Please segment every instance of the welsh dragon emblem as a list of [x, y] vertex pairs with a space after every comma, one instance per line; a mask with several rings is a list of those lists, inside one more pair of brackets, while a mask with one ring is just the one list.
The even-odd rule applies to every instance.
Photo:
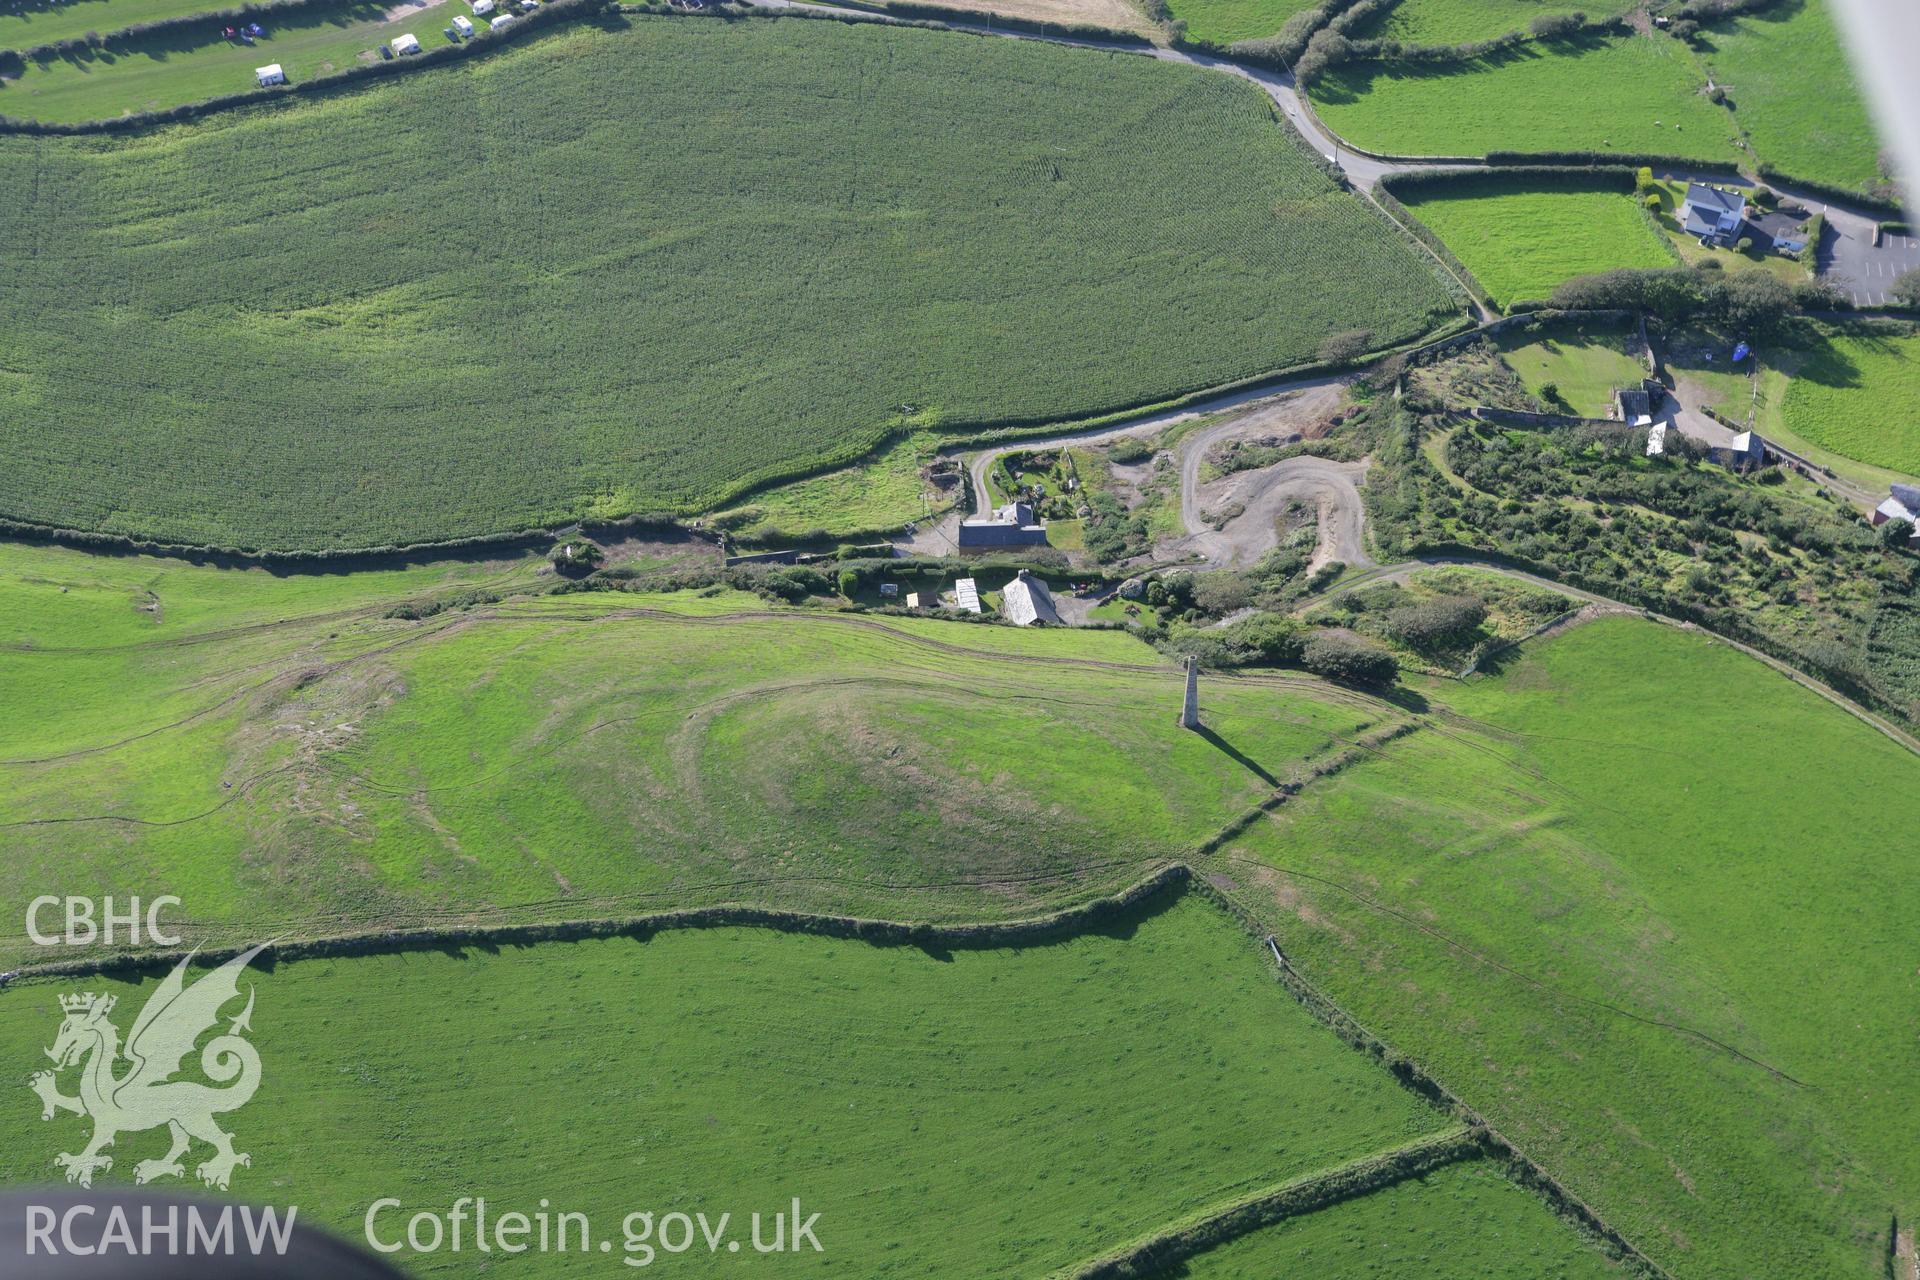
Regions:
[[[235, 1166], [251, 1164], [249, 1156], [234, 1149], [232, 1135], [222, 1130], [214, 1117], [243, 1107], [256, 1093], [262, 1074], [257, 1050], [245, 1039], [254, 1005], [251, 987], [244, 1010], [200, 1051], [201, 1072], [220, 1087], [174, 1078], [204, 1032], [217, 1026], [222, 1008], [237, 997], [240, 973], [267, 943], [237, 955], [189, 987], [183, 978], [191, 956], [181, 961], [145, 1002], [122, 1047], [118, 1030], [109, 1019], [117, 998], [93, 993], [59, 997], [64, 1018], [54, 1045], [46, 1051], [55, 1068], [34, 1075], [29, 1084], [43, 1102], [43, 1120], [62, 1110], [91, 1117], [95, 1125], [91, 1139], [79, 1154], [61, 1153], [53, 1161], [71, 1182], [90, 1187], [94, 1174], [112, 1169], [112, 1158], [102, 1153], [120, 1134], [167, 1126], [172, 1146], [163, 1158], [142, 1160], [134, 1168], [136, 1183], [185, 1175], [181, 1159], [195, 1139], [214, 1147], [213, 1154], [194, 1171], [205, 1185], [227, 1190]], [[78, 1097], [60, 1094], [57, 1073], [79, 1066]], [[114, 1070], [122, 1058], [131, 1065], [119, 1075]]]

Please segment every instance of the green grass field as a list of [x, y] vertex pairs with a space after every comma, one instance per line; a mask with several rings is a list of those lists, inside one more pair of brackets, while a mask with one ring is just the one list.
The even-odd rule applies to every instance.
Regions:
[[1364, 63], [1336, 69], [1311, 86], [1312, 103], [1326, 124], [1355, 145], [1380, 153], [1414, 155], [1481, 155], [1492, 150], [1525, 151], [1585, 150], [1686, 156], [1717, 161], [1736, 159], [1731, 118], [1699, 93], [1705, 81], [1681, 44], [1665, 37], [1632, 36], [1557, 45], [1527, 44], [1477, 62], [1434, 66]]
[[1785, 424], [1795, 434], [1848, 458], [1910, 476], [1920, 474], [1920, 335], [1894, 333], [1847, 333], [1842, 330], [1815, 342], [1799, 361], [1786, 388], [1782, 409]]
[[468, 0], [446, 0], [387, 20], [384, 5], [370, 2], [298, 10], [262, 19], [269, 33], [251, 46], [221, 39], [221, 23], [210, 21], [196, 37], [164, 37], [128, 48], [30, 62], [26, 73], [16, 80], [0, 81], [0, 115], [63, 122], [110, 118], [135, 111], [161, 109], [256, 88], [255, 68], [279, 62], [292, 82], [299, 83], [377, 59], [377, 46], [410, 32], [428, 50], [451, 43], [443, 32], [456, 14], [470, 14]]
[[1616, 387], [1635, 385], [1647, 376], [1646, 364], [1629, 350], [1629, 333], [1617, 329], [1573, 323], [1553, 325], [1545, 334], [1523, 334], [1498, 340], [1501, 357], [1520, 377], [1529, 392], [1545, 401], [1545, 387], [1554, 385], [1563, 411], [1596, 418], [1607, 417]]
[[1186, 22], [1190, 38], [1223, 44], [1275, 35], [1295, 13], [1314, 7], [1314, 0], [1170, 0], [1169, 10], [1174, 18]]
[[1919, 1211], [1920, 1157], [1886, 1117], [1910, 1108], [1920, 1060], [1907, 1015], [1920, 982], [1905, 946], [1920, 891], [1891, 854], [1884, 799], [1920, 787], [1920, 759], [1724, 644], [1635, 620], [1612, 618], [1530, 645], [1487, 680], [1424, 687], [1470, 721], [1445, 732], [1417, 732], [1285, 807], [1216, 865], [1269, 914], [1292, 961], [1370, 1027], [1484, 1108], [1487, 1119], [1674, 1275], [1872, 1276], [1886, 1257], [1888, 1223]]
[[[1920, 785], [1920, 761], [1724, 645], [1632, 620], [1597, 621], [1526, 649], [1474, 684], [1422, 680], [1398, 705], [1282, 672], [1203, 680], [1204, 736], [1174, 726], [1178, 673], [1132, 637], [778, 610], [738, 593], [515, 596], [410, 622], [385, 617], [393, 602], [536, 584], [530, 562], [417, 566], [370, 578], [272, 575], [13, 547], [0, 558], [0, 820], [8, 823], [0, 905], [44, 889], [96, 895], [161, 884], [188, 900], [195, 942], [437, 923], [601, 917], [728, 901], [944, 921], [1032, 914], [1114, 889], [1168, 858], [1185, 858], [1265, 920], [1300, 971], [1452, 1088], [1617, 1228], [1677, 1274], [1838, 1275], [1877, 1255], [1890, 1214], [1913, 1214], [1914, 1158], [1883, 1118], [1910, 1106], [1919, 1060], [1900, 1023], [1916, 979], [1899, 957], [1915, 896], [1887, 864], [1884, 801]], [[989, 1237], [1012, 1275], [1018, 1248], [1045, 1248], [1051, 1266], [1119, 1244], [1227, 1192], [1216, 1165], [1183, 1161], [1188, 1198], [1156, 1201], [1117, 1233], [1075, 1197], [1105, 1182], [1077, 1177], [1053, 1220], [1093, 1226]], [[1195, 849], [1286, 781], [1305, 778], [1302, 791], [1216, 856]], [[1357, 739], [1413, 720], [1412, 731], [1332, 777], [1309, 776]], [[467, 981], [431, 978], [436, 995], [516, 989], [494, 968]], [[36, 957], [13, 925], [0, 941], [0, 964]], [[422, 1160], [451, 1177], [461, 1152], [429, 1143]], [[315, 1201], [367, 1183], [314, 1173]], [[1242, 1194], [1288, 1175], [1271, 1167], [1246, 1173]], [[997, 1183], [981, 1205], [1020, 1199]]]
[[1873, 184], [1880, 172], [1877, 157], [1881, 147], [1833, 22], [1821, 0], [1788, 0], [1784, 3], [1711, 27], [1702, 60], [1733, 101], [1735, 123], [1744, 129], [1757, 155], [1787, 173], [1850, 188]]
[[1673, 265], [1673, 255], [1663, 246], [1630, 194], [1609, 190], [1526, 190], [1524, 182], [1494, 178], [1411, 191], [1402, 203], [1431, 228], [1473, 274], [1502, 310], [1519, 300], [1544, 301], [1556, 286], [1573, 277], [1624, 267], [1660, 267]]
[[[37, 193], [0, 209], [0, 242], [34, 247], [0, 287], [0, 414], [42, 427], [15, 446], [0, 481], [0, 514], [37, 522], [254, 548], [356, 547], [443, 540], [622, 512], [708, 509], [756, 483], [848, 463], [900, 428], [1077, 418], [1311, 360], [1326, 334], [1367, 326], [1383, 344], [1427, 329], [1451, 309], [1438, 279], [1390, 229], [1322, 175], [1255, 88], [1233, 78], [1125, 55], [832, 23], [639, 19], [539, 36], [514, 49], [318, 101], [240, 112], [131, 139], [0, 142], [0, 183]], [[1143, 348], [1140, 325], [1173, 314], [1183, 321]]]
[[1517, 30], [1525, 30], [1536, 17], [1584, 11], [1593, 20], [1625, 10], [1628, 6], [1619, 0], [1602, 0], [1596, 4], [1574, 4], [1567, 0], [1401, 0], [1380, 19], [1367, 25], [1359, 34], [1365, 37], [1380, 35], [1411, 44], [1452, 44], [1490, 39]]
[[[349, 931], [377, 921], [605, 916], [727, 900], [950, 919], [1070, 901], [1133, 879], [1198, 842], [1269, 794], [1275, 782], [1402, 714], [1391, 705], [1294, 676], [1226, 682], [1208, 692], [1217, 741], [1178, 730], [1179, 672], [1150, 647], [1119, 632], [1033, 632], [905, 618], [874, 620], [814, 612], [771, 615], [757, 596], [518, 596], [413, 622], [385, 617], [394, 604], [533, 582], [529, 564], [423, 567], [378, 577], [294, 577], [280, 593], [269, 575], [16, 548], [1, 562], [0, 823], [10, 854], [0, 872], [0, 902], [25, 901], [52, 878], [76, 892], [109, 892], [136, 868], [190, 901], [204, 939], [234, 939], [268, 922], [291, 935]], [[28, 952], [17, 912], [0, 930], [0, 961]]]
[[[1041, 1275], [1140, 1231], [1452, 1124], [1318, 1024], [1277, 985], [1260, 945], [1214, 906], [1191, 895], [1094, 933], [1039, 947], [938, 953], [755, 929], [682, 930], [629, 939], [297, 962], [252, 976], [264, 1087], [230, 1122], [253, 1165], [236, 1171], [233, 1193], [285, 1204], [357, 1241], [374, 1200], [401, 1196], [407, 1209], [378, 1219], [383, 1238], [402, 1235], [408, 1213], [483, 1195], [495, 1213], [552, 1206], [588, 1214], [596, 1235], [619, 1242], [622, 1217], [635, 1210], [731, 1213], [744, 1239], [749, 1215], [801, 1203], [818, 1214], [822, 1252], [748, 1257], [766, 1274]], [[16, 1087], [0, 1098], [0, 1179], [37, 1180], [55, 1151], [77, 1149], [86, 1125], [70, 1114], [43, 1125], [35, 1096]], [[53, 996], [101, 983], [39, 982], [0, 995], [7, 1044], [50, 1044], [60, 1016]], [[395, 1256], [416, 1275], [473, 1275], [484, 1259], [448, 1252]], [[164, 1134], [122, 1136], [113, 1179], [165, 1148]], [[700, 1249], [669, 1260], [684, 1274], [737, 1274], [740, 1260]], [[514, 1274], [579, 1275], [583, 1258], [529, 1253]], [[144, 988], [110, 982], [128, 1019]]]
[[1318, 1212], [1287, 1219], [1195, 1257], [1176, 1273], [1163, 1273], [1159, 1280], [1269, 1280], [1311, 1276], [1315, 1280], [1364, 1280], [1391, 1275], [1418, 1276], [1426, 1280], [1590, 1280], [1626, 1274], [1555, 1219], [1543, 1203], [1484, 1162], [1454, 1166]]
[[132, 25], [206, 12], [209, 7], [204, 0], [59, 0], [45, 4], [24, 3], [0, 9], [0, 49], [24, 49], [84, 36], [89, 32], [110, 33]]
[[937, 514], [956, 499], [954, 494], [943, 494], [929, 486], [921, 472], [937, 447], [937, 438], [931, 432], [916, 432], [901, 439], [862, 463], [754, 493], [745, 504], [714, 516], [714, 522], [730, 528], [738, 540], [784, 545], [796, 538], [835, 537], [896, 528]]

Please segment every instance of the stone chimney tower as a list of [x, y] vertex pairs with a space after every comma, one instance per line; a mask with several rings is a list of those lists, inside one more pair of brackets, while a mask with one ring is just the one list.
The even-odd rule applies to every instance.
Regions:
[[1198, 665], [1196, 657], [1188, 656], [1185, 660], [1185, 688], [1184, 701], [1179, 723], [1183, 728], [1198, 730], [1201, 726], [1198, 707], [1197, 690]]

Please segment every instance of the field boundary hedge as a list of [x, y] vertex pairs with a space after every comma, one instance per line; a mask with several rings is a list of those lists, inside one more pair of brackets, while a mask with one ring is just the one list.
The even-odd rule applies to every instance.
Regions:
[[238, 5], [132, 24], [102, 33], [95, 32], [93, 40], [84, 35], [15, 49], [0, 50], [0, 77], [21, 73], [8, 68], [18, 67], [23, 70], [26, 60], [40, 61], [95, 49], [116, 49], [141, 38], [197, 27], [203, 24], [229, 24], [242, 20], [313, 8], [348, 7], [356, 0], [250, 0]]
[[1059, 1275], [1075, 1280], [1130, 1280], [1163, 1275], [1181, 1262], [1221, 1244], [1287, 1219], [1322, 1210], [1483, 1155], [1480, 1136], [1466, 1127], [1417, 1139], [1405, 1145], [1301, 1176], [1221, 1208], [1209, 1210]]
[[364, 63], [294, 84], [258, 88], [161, 109], [96, 120], [66, 123], [41, 121], [0, 115], [0, 133], [39, 136], [75, 136], [134, 132], [158, 125], [189, 122], [213, 113], [290, 97], [323, 97], [368, 80], [412, 72], [469, 57], [486, 56], [530, 32], [612, 9], [610, 0], [553, 0], [531, 13], [519, 17], [508, 31], [479, 33], [471, 40], [429, 49], [408, 58]]
[[[68, 546], [97, 553], [147, 554], [209, 563], [301, 565], [335, 569], [352, 560], [387, 563], [540, 548], [566, 530], [577, 529], [596, 534], [651, 528], [703, 536], [714, 535], [686, 522], [698, 513], [751, 501], [754, 494], [851, 466], [899, 442], [902, 432], [888, 432], [874, 443], [765, 476], [743, 479], [737, 488], [694, 513], [643, 512], [611, 520], [577, 520], [521, 527], [451, 539], [350, 548], [272, 549], [175, 542], [156, 538], [51, 525], [0, 515], [0, 538]], [[1315, 361], [1182, 392], [1167, 399], [1122, 406], [1079, 419], [1036, 417], [943, 427], [936, 453], [946, 454], [1041, 433], [1089, 431], [1151, 415], [1180, 410], [1217, 397], [1269, 388], [1277, 394], [1293, 383], [1331, 375], [1398, 354], [1414, 354], [1430, 346], [1475, 331], [1473, 318], [1457, 314], [1451, 321], [1393, 347], [1371, 352], [1352, 363]]]
[[985, 425], [958, 428], [952, 436], [943, 436], [937, 453], [961, 452], [984, 445], [1018, 441], [1040, 431], [1065, 435], [1091, 432], [1138, 418], [1190, 408], [1209, 399], [1243, 392], [1270, 391], [1276, 394], [1296, 383], [1334, 375], [1400, 354], [1410, 355], [1436, 343], [1464, 335], [1475, 329], [1475, 321], [1463, 313], [1445, 325], [1400, 344], [1369, 353], [1352, 362], [1331, 362], [1317, 360], [1182, 394], [1171, 399], [1114, 410], [1083, 419], [1062, 420], [1035, 420], [1015, 425]]
[[[1081, 933], [1123, 917], [1164, 896], [1170, 906], [1192, 881], [1187, 864], [1172, 860], [1144, 878], [1116, 892], [1046, 914], [1015, 920], [950, 923], [915, 922], [740, 905], [700, 907], [624, 916], [530, 924], [481, 925], [372, 931], [270, 943], [269, 962], [401, 953], [459, 946], [524, 945], [621, 937], [645, 939], [657, 933], [681, 929], [756, 927], [885, 945], [975, 949], [987, 949], [1045, 942]], [[155, 973], [192, 958], [206, 968], [244, 953], [246, 946], [151, 951], [24, 966], [5, 975], [0, 990], [32, 979]]]
[[[1505, 1163], [1508, 1176], [1546, 1201], [1555, 1214], [1636, 1275], [1653, 1280], [1675, 1280], [1609, 1224], [1594, 1209], [1564, 1187], [1423, 1066], [1390, 1046], [1299, 972], [1281, 950], [1276, 934], [1256, 912], [1243, 904], [1210, 876], [1194, 875], [1192, 890], [1210, 898], [1243, 923], [1250, 933], [1263, 938], [1274, 960], [1279, 981], [1312, 1016], [1345, 1042], [1374, 1059], [1405, 1086], [1447, 1110], [1479, 1136], [1483, 1147]], [[1280, 874], [1298, 877], [1300, 873], [1276, 866]], [[1305, 878], [1331, 884], [1314, 875]]]

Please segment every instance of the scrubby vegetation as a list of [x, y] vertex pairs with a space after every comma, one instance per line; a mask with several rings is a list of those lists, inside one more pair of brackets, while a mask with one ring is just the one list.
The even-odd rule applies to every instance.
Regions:
[[[37, 423], [0, 468], [0, 515], [23, 521], [191, 543], [298, 551], [447, 541], [596, 516], [707, 509], [754, 485], [851, 462], [891, 436], [958, 425], [1038, 423], [1113, 409], [1316, 359], [1326, 337], [1365, 326], [1384, 344], [1429, 329], [1452, 305], [1420, 255], [1329, 179], [1252, 86], [1234, 78], [1113, 53], [826, 22], [634, 18], [613, 29], [570, 27], [497, 54], [343, 94], [112, 141], [0, 138], [0, 186], [33, 196], [0, 203], [0, 243], [36, 245], [0, 283], [0, 417]], [[1174, 312], [1186, 321], [1143, 345], [1142, 318]], [[734, 128], [729, 113], [743, 97], [759, 103], [758, 128]], [[630, 145], [661, 121], [672, 121], [673, 146]], [[474, 130], [472, 120], [530, 114], [515, 130]], [[446, 221], [445, 210], [485, 210], [484, 227]], [[1107, 143], [1115, 120], [1132, 120], [1125, 149]]]
[[1852, 507], [1776, 467], [1744, 479], [1702, 462], [1695, 447], [1671, 432], [1666, 459], [1644, 457], [1645, 431], [1615, 425], [1537, 430], [1462, 421], [1443, 410], [1440, 369], [1411, 378], [1407, 410], [1373, 424], [1376, 465], [1367, 489], [1375, 536], [1390, 556], [1430, 548], [1472, 548], [1515, 559], [1612, 598], [1699, 620], [1715, 630], [1758, 644], [1858, 696], [1911, 718], [1920, 719], [1920, 684], [1913, 679], [1917, 652], [1901, 650], [1920, 577], [1920, 558], [1887, 548]]

